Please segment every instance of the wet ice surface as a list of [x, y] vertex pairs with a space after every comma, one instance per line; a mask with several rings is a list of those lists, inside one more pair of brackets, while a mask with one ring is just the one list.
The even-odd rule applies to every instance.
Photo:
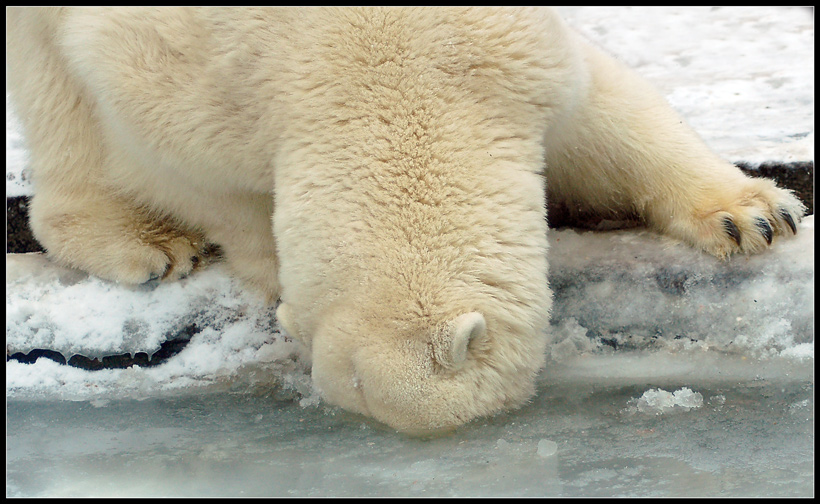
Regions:
[[[555, 294], [553, 333], [556, 340], [532, 402], [516, 411], [473, 422], [450, 435], [430, 440], [413, 439], [321, 402], [310, 385], [307, 360], [301, 348], [281, 335], [265, 309], [216, 265], [178, 283], [129, 290], [48, 265], [39, 256], [7, 257], [7, 353], [45, 347], [94, 357], [126, 352], [155, 352], [164, 339], [195, 322], [199, 328], [183, 351], [157, 367], [86, 371], [41, 358], [34, 364], [7, 361], [7, 496], [241, 496], [528, 496], [808, 496], [814, 494], [814, 277], [813, 220], [801, 223], [798, 238], [778, 241], [770, 253], [723, 263], [636, 230], [607, 233], [551, 232], [550, 276]], [[813, 15], [803, 8], [566, 8], [560, 9], [572, 24], [651, 80], [714, 149], [730, 161], [813, 161]], [[7, 195], [30, 194], [25, 151], [13, 116], [7, 109]]]
[[766, 379], [737, 383], [688, 383], [703, 396], [703, 406], [687, 411], [646, 414], [629, 409], [629, 403], [656, 383], [615, 384], [557, 380], [543, 384], [533, 402], [516, 412], [473, 423], [451, 435], [431, 440], [410, 439], [355, 415], [322, 406], [301, 407], [296, 403], [248, 393], [195, 394], [174, 398], [114, 401], [98, 408], [88, 402], [43, 402], [15, 401], [9, 404], [7, 448], [7, 495], [54, 496], [630, 496], [813, 496], [813, 382], [808, 379]]

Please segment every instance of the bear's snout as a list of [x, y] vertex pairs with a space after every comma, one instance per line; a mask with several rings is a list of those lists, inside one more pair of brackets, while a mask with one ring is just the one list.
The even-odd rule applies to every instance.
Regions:
[[480, 312], [467, 312], [426, 330], [403, 334], [387, 333], [361, 327], [357, 330], [343, 330], [338, 326], [326, 325], [312, 340], [313, 381], [325, 400], [340, 407], [372, 417], [400, 431], [413, 435], [431, 435], [446, 432], [479, 416], [488, 414], [509, 406], [507, 393], [494, 386], [501, 378], [487, 356], [491, 341], [487, 322]]

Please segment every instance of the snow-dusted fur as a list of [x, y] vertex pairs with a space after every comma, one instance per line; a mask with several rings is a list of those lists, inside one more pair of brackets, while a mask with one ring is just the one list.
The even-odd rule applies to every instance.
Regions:
[[534, 377], [543, 364], [551, 297], [547, 282], [546, 198], [577, 215], [636, 215], [653, 229], [720, 257], [764, 249], [775, 235], [791, 233], [803, 212], [801, 203], [767, 179], [750, 179], [711, 152], [647, 83], [570, 31], [552, 10], [480, 8], [114, 8], [7, 10], [7, 80], [30, 147], [36, 195], [31, 204], [31, 228], [54, 260], [115, 281], [134, 283], [186, 275], [197, 265], [208, 243], [217, 243], [237, 275], [272, 301], [282, 299], [277, 315], [287, 332], [311, 347], [314, 381], [327, 400], [410, 433], [445, 429], [523, 403], [533, 392]]

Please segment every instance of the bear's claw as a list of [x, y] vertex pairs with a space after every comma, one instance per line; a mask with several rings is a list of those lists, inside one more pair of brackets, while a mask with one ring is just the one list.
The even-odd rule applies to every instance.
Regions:
[[[765, 239], [768, 245], [772, 244], [774, 233], [772, 225], [769, 221], [761, 217], [755, 218], [755, 224], [758, 230]], [[726, 217], [723, 221], [723, 225], [726, 232], [739, 247], [741, 244], [741, 232], [734, 222], [730, 217]], [[779, 213], [781, 217], [786, 223], [794, 235], [798, 232], [794, 218], [788, 210], [784, 209], [780, 209]]]
[[796, 225], [794, 219], [789, 211], [783, 208], [782, 207], [779, 211], [780, 216], [783, 218], [791, 230], [793, 234], [797, 233]]
[[707, 198], [715, 202], [710, 207], [708, 211], [695, 214], [706, 227], [700, 227], [699, 234], [691, 241], [698, 247], [720, 258], [724, 259], [734, 253], [753, 253], [758, 252], [772, 245], [778, 235], [796, 234], [799, 222], [805, 211], [805, 206], [790, 191], [778, 188], [770, 179], [748, 179], [737, 194], [718, 194]]
[[741, 236], [739, 230], [731, 218], [726, 217], [723, 222], [724, 227], [728, 235], [735, 241], [739, 247], [741, 243]]
[[759, 217], [755, 219], [756, 225], [761, 234], [764, 236], [768, 245], [771, 245], [773, 236], [773, 231], [771, 226], [767, 220]]

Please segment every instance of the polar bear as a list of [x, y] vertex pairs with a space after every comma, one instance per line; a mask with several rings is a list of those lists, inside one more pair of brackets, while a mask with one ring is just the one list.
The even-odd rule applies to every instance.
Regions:
[[534, 393], [534, 378], [544, 363], [551, 295], [548, 285], [546, 198], [576, 214], [638, 216], [648, 227], [719, 257], [762, 250], [777, 236], [793, 233], [805, 208], [792, 194], [767, 180], [750, 178], [709, 150], [648, 83], [571, 31], [552, 10], [539, 8], [98, 8], [66, 9], [12, 8], [7, 11], [7, 80], [30, 147], [35, 194], [31, 203], [31, 228], [53, 260], [117, 282], [134, 283], [182, 277], [197, 266], [210, 243], [218, 244], [236, 275], [272, 302], [281, 301], [276, 315], [287, 332], [311, 348], [313, 381], [328, 402], [371, 417], [407, 433], [427, 433], [451, 429], [477, 417], [519, 406]]

